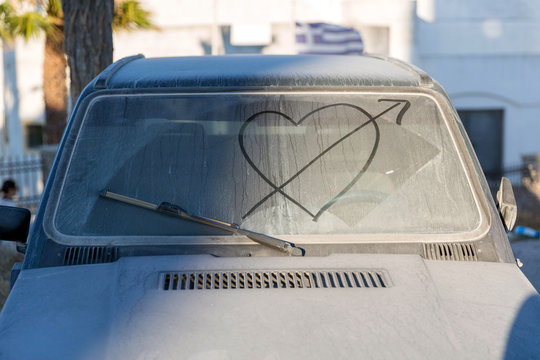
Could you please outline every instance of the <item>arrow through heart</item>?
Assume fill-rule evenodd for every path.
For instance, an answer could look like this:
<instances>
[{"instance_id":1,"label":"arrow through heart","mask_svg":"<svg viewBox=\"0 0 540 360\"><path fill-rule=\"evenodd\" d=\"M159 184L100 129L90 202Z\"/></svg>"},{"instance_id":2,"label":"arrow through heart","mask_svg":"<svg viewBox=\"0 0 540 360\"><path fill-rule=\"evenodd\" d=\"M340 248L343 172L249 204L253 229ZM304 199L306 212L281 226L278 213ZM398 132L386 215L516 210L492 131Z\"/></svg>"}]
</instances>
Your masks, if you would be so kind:
<instances>
[{"instance_id":1,"label":"arrow through heart","mask_svg":"<svg viewBox=\"0 0 540 360\"><path fill-rule=\"evenodd\" d=\"M379 127L376 120L385 114L402 104L403 106L396 119L396 124L401 125L401 121L403 116L410 107L410 102L406 100L384 99L379 99L378 102L394 102L394 104L378 114L373 116L361 107L355 105L344 103L333 104L321 107L310 112L305 115L297 121L282 112L276 111L262 111L255 114L248 118L241 126L238 136L239 145L242 153L248 163L251 167L273 190L265 196L248 210L242 217L243 219L247 217L274 195L279 193L312 217L313 221L317 221L322 214L332 206L345 194L353 187L369 168L377 152L379 144L380 134ZM330 144L303 166L294 174L279 185L275 183L257 166L248 152L245 145L246 129L263 115L268 114L276 115L283 119L291 125L297 127L304 123L305 120L324 110L338 107L344 107L355 110L363 114L367 120ZM364 128L369 125L372 125L375 132L375 137L372 149L364 164L348 184L340 191L323 204L317 211L311 211L304 205L285 191L284 188L296 179L307 170L315 163L336 147Z\"/></svg>"}]
</instances>

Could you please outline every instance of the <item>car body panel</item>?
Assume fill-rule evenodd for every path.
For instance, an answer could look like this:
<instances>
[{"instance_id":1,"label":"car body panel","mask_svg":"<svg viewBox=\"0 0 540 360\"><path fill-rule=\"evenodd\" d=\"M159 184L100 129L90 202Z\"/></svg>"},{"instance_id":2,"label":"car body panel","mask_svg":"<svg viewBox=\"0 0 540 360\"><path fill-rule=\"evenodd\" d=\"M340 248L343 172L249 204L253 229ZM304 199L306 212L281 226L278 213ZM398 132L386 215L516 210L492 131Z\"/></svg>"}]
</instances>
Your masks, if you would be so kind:
<instances>
[{"instance_id":1,"label":"car body panel","mask_svg":"<svg viewBox=\"0 0 540 360\"><path fill-rule=\"evenodd\" d=\"M279 87L329 87L334 86L339 88L365 86L389 86L393 87L404 86L420 86L425 78L424 73L403 65L398 61L382 61L374 57L320 56L301 55L295 56L256 56L237 55L233 56L217 56L173 58L134 59L116 68L112 67L97 79L99 88L104 83L107 89L139 89L194 88L198 89L211 88L229 88L264 87L267 91Z\"/></svg>"},{"instance_id":2,"label":"car body panel","mask_svg":"<svg viewBox=\"0 0 540 360\"><path fill-rule=\"evenodd\" d=\"M0 353L3 358L96 358L109 359L132 358L221 358L225 359L280 358L348 358L356 356L367 358L502 358L510 348L518 354L534 354L540 345L540 338L530 338L531 331L539 331L540 297L515 265L478 262L452 262L428 261L413 255L333 255L321 258L217 258L209 256L179 256L123 258L116 263L30 270L22 273L8 301L10 312L0 315ZM335 270L341 269L384 270L388 277L386 287L372 288L314 288L194 289L164 291L160 282L160 274L165 271L209 272L226 270L234 272ZM518 315L528 301L527 316Z\"/></svg>"},{"instance_id":3,"label":"car body panel","mask_svg":"<svg viewBox=\"0 0 540 360\"><path fill-rule=\"evenodd\" d=\"M540 358L540 296L517 267L499 214L470 143L451 101L439 84L417 68L394 59L365 56L358 57L320 56L249 56L148 59L138 56L115 62L86 87L75 106L55 160L30 237L24 264L0 317L0 358L4 359L153 359L245 359L312 358L316 359L357 358L446 358ZM86 107L97 97L119 95L257 92L261 94L296 92L415 92L434 97L442 110L482 217L483 229L465 239L459 234L391 234L392 241L379 234L359 240L355 233L340 244L320 237L304 256L288 257L245 239L236 242L208 236L204 245L160 243L158 237L123 245L118 237L97 244L82 236L70 244L43 226L54 215L55 191L63 180ZM336 281L325 286L297 284L292 280L274 288L264 277L307 274L327 274ZM252 273L250 288L231 288L232 282L215 286L215 278ZM376 273L372 283L344 286L352 280L338 277L356 272ZM193 289L178 289L178 281L183 276L190 277ZM307 245L306 235L300 242Z\"/></svg>"}]
</instances>

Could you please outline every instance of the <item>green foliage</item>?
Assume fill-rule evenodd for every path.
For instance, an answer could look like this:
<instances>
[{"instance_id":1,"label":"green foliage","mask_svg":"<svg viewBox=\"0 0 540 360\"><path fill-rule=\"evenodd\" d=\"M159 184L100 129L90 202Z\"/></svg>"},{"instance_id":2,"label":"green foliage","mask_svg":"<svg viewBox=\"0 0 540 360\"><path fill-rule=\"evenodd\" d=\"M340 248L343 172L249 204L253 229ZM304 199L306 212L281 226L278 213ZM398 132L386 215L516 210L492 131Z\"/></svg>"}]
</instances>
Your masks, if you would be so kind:
<instances>
[{"instance_id":1,"label":"green foliage","mask_svg":"<svg viewBox=\"0 0 540 360\"><path fill-rule=\"evenodd\" d=\"M0 38L4 41L8 41L13 39L15 31L16 23L16 19L15 10L12 4L7 1L2 2L4 3L0 3Z\"/></svg>"},{"instance_id":2,"label":"green foliage","mask_svg":"<svg viewBox=\"0 0 540 360\"><path fill-rule=\"evenodd\" d=\"M58 18L59 19L63 19L63 14L61 4L61 0L41 0L40 5L44 8L45 8L47 16L50 17Z\"/></svg>"},{"instance_id":3,"label":"green foliage","mask_svg":"<svg viewBox=\"0 0 540 360\"><path fill-rule=\"evenodd\" d=\"M158 29L150 22L150 13L143 9L139 1L135 0L122 0L118 1L115 1L115 6L113 18L113 30L117 31L118 29L131 30L139 28L144 29Z\"/></svg>"},{"instance_id":4,"label":"green foliage","mask_svg":"<svg viewBox=\"0 0 540 360\"><path fill-rule=\"evenodd\" d=\"M15 35L22 36L26 41L33 37L37 36L43 32L47 33L50 28L50 24L48 20L40 14L36 12L26 12L16 17L16 25L14 31Z\"/></svg>"},{"instance_id":5,"label":"green foliage","mask_svg":"<svg viewBox=\"0 0 540 360\"><path fill-rule=\"evenodd\" d=\"M16 37L22 37L27 40L42 33L54 38L62 37L64 21L61 4L61 0L18 0L18 4L34 7L35 11L18 12L11 0L4 0L0 5L0 38L5 41L11 41ZM113 30L117 30L122 29L131 30L139 28L148 29L158 29L152 23L150 19L150 13L143 8L138 0L116 0L113 18ZM43 14L39 12L37 4L43 10Z\"/></svg>"},{"instance_id":6,"label":"green foliage","mask_svg":"<svg viewBox=\"0 0 540 360\"><path fill-rule=\"evenodd\" d=\"M4 41L11 41L16 37L21 36L27 40L44 32L48 32L50 28L50 24L48 18L35 11L28 11L19 13L11 1L5 0L0 5L0 38ZM20 4L24 5L25 1L19 1Z\"/></svg>"}]
</instances>

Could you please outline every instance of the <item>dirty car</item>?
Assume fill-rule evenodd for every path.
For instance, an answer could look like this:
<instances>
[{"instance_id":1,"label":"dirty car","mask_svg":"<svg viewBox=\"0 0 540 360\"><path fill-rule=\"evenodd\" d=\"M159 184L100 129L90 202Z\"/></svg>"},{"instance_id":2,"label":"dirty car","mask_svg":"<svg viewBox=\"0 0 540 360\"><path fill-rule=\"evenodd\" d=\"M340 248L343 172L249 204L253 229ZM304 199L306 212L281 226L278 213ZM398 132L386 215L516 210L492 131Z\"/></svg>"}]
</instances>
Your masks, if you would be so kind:
<instances>
[{"instance_id":1,"label":"dirty car","mask_svg":"<svg viewBox=\"0 0 540 360\"><path fill-rule=\"evenodd\" d=\"M81 95L70 118L29 237L24 263L13 273L13 288L0 317L0 357L53 359L194 358L244 359L263 358L503 358L540 356L540 296L517 267L506 234L516 217L509 183L504 182L496 205L459 117L442 87L421 70L397 60L374 56L343 57L309 55L159 58L130 57L114 63L95 79Z\"/></svg>"}]
</instances>

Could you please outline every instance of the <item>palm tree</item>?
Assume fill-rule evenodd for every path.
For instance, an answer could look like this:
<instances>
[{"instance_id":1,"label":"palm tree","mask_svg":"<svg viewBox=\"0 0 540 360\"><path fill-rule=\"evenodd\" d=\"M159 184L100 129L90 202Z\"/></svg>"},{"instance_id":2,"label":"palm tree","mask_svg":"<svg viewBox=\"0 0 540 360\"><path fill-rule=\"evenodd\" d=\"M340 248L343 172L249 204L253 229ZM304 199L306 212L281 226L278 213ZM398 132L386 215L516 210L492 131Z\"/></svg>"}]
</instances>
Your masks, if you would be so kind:
<instances>
[{"instance_id":1,"label":"palm tree","mask_svg":"<svg viewBox=\"0 0 540 360\"><path fill-rule=\"evenodd\" d=\"M49 0L41 3L46 15L45 19L47 26L41 27L45 34L45 42L43 72L43 92L45 108L45 142L48 144L57 144L60 140L66 123L67 115L67 96L66 69L67 65L63 50L64 42L64 38L63 34L64 26L63 17L60 0Z\"/></svg>"},{"instance_id":2,"label":"palm tree","mask_svg":"<svg viewBox=\"0 0 540 360\"><path fill-rule=\"evenodd\" d=\"M6 0L0 6L0 36L4 39L12 39L17 36L27 39L45 33L45 48L43 70L43 88L45 108L45 143L50 144L56 144L60 141L67 119L67 109L68 99L66 81L66 72L67 64L64 52L64 16L62 11L61 0L26 0L26 3L33 3L38 10L17 14L10 1ZM146 28L155 28L150 21L150 13L144 10L137 0L117 0L115 4L113 19L113 30L123 29ZM25 0L17 0L24 3Z\"/></svg>"}]
</instances>

